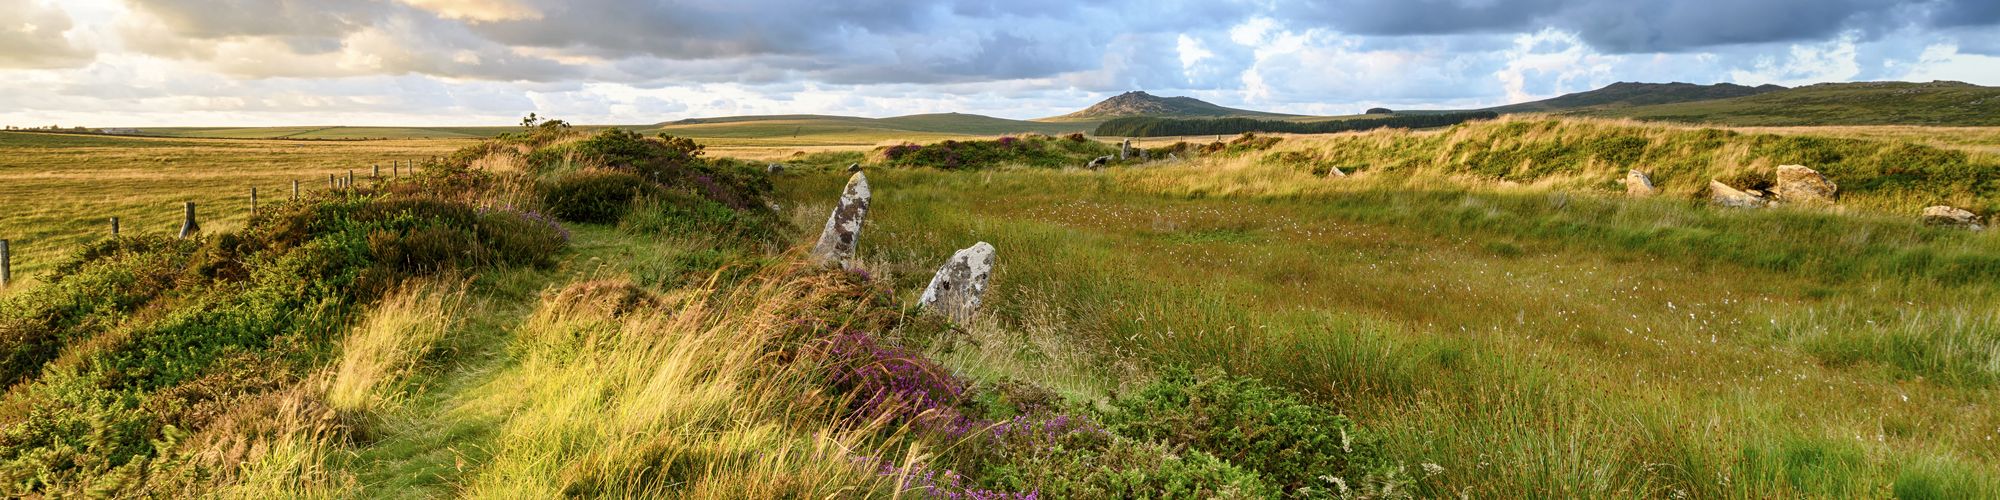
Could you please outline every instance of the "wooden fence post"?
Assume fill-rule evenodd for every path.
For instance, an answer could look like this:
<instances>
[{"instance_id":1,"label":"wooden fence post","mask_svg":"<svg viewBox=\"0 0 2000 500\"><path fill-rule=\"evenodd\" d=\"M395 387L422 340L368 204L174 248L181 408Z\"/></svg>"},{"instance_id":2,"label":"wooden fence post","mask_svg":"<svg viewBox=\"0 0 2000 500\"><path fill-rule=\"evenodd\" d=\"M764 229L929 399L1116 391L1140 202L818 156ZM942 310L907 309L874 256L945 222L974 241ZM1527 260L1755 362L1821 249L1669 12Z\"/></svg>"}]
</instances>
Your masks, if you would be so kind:
<instances>
[{"instance_id":1,"label":"wooden fence post","mask_svg":"<svg viewBox=\"0 0 2000 500\"><path fill-rule=\"evenodd\" d=\"M330 173L328 176L328 185L330 190L337 189L336 175Z\"/></svg>"},{"instance_id":2,"label":"wooden fence post","mask_svg":"<svg viewBox=\"0 0 2000 500\"><path fill-rule=\"evenodd\" d=\"M179 234L179 238L184 239L191 237L200 230L199 226L196 219L196 207L194 202L184 202L184 222Z\"/></svg>"},{"instance_id":3,"label":"wooden fence post","mask_svg":"<svg viewBox=\"0 0 2000 500\"><path fill-rule=\"evenodd\" d=\"M347 175L345 185L347 189L353 189L354 174L352 169L347 171Z\"/></svg>"},{"instance_id":4,"label":"wooden fence post","mask_svg":"<svg viewBox=\"0 0 2000 500\"><path fill-rule=\"evenodd\" d=\"M373 174L370 178L380 180L380 168L378 163L373 166Z\"/></svg>"},{"instance_id":5,"label":"wooden fence post","mask_svg":"<svg viewBox=\"0 0 2000 500\"><path fill-rule=\"evenodd\" d=\"M298 180L294 179L292 182L292 187L291 200L295 201L299 198L300 192L300 184Z\"/></svg>"},{"instance_id":6,"label":"wooden fence post","mask_svg":"<svg viewBox=\"0 0 2000 500\"><path fill-rule=\"evenodd\" d=\"M120 235L120 219L117 217L110 217L111 236L116 237Z\"/></svg>"},{"instance_id":7,"label":"wooden fence post","mask_svg":"<svg viewBox=\"0 0 2000 500\"><path fill-rule=\"evenodd\" d=\"M4 287L11 283L12 279L11 272L11 256L9 240L0 239L0 287Z\"/></svg>"},{"instance_id":8,"label":"wooden fence post","mask_svg":"<svg viewBox=\"0 0 2000 500\"><path fill-rule=\"evenodd\" d=\"M257 187L250 187L250 208L251 216L254 217L258 214L258 204Z\"/></svg>"}]
</instances>

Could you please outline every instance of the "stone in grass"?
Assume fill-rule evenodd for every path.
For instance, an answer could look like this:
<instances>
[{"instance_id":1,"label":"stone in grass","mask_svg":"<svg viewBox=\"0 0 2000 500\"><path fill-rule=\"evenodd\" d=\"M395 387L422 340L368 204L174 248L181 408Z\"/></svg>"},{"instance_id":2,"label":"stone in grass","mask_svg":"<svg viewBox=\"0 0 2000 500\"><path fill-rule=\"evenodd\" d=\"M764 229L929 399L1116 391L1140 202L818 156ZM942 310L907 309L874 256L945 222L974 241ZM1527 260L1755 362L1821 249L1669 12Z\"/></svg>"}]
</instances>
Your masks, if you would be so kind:
<instances>
[{"instance_id":1,"label":"stone in grass","mask_svg":"<svg viewBox=\"0 0 2000 500\"><path fill-rule=\"evenodd\" d=\"M1712 180L1709 186L1712 202L1720 206L1738 208L1761 208L1769 205L1770 201L1763 196L1736 189L1720 182Z\"/></svg>"},{"instance_id":2,"label":"stone in grass","mask_svg":"<svg viewBox=\"0 0 2000 500\"><path fill-rule=\"evenodd\" d=\"M1095 170L1104 168L1113 160L1113 156L1107 155L1094 159L1086 165L1087 169Z\"/></svg>"},{"instance_id":3,"label":"stone in grass","mask_svg":"<svg viewBox=\"0 0 2000 500\"><path fill-rule=\"evenodd\" d=\"M862 171L862 166L858 163L852 163L847 167L847 171L851 173L858 173Z\"/></svg>"},{"instance_id":4,"label":"stone in grass","mask_svg":"<svg viewBox=\"0 0 2000 500\"><path fill-rule=\"evenodd\" d=\"M772 174L779 174L784 172L785 166L781 164L776 163L772 163L767 166L767 173Z\"/></svg>"},{"instance_id":5,"label":"stone in grass","mask_svg":"<svg viewBox=\"0 0 2000 500\"><path fill-rule=\"evenodd\" d=\"M938 313L957 323L969 323L977 313L988 284L993 266L995 250L989 243L979 242L971 247L957 251L937 272L922 295L919 303L924 307Z\"/></svg>"},{"instance_id":6,"label":"stone in grass","mask_svg":"<svg viewBox=\"0 0 2000 500\"><path fill-rule=\"evenodd\" d=\"M1628 195L1636 197L1648 197L1656 195L1659 191L1648 174L1635 169L1629 171L1624 180Z\"/></svg>"},{"instance_id":7,"label":"stone in grass","mask_svg":"<svg viewBox=\"0 0 2000 500\"><path fill-rule=\"evenodd\" d=\"M1981 223L1979 217L1975 214L1966 210L1948 206L1934 206L1923 209L1922 219L1925 224L1930 225L1945 226L1962 228L1974 231L1982 231L1986 228Z\"/></svg>"},{"instance_id":8,"label":"stone in grass","mask_svg":"<svg viewBox=\"0 0 2000 500\"><path fill-rule=\"evenodd\" d=\"M825 265L841 265L853 258L858 237L863 225L870 201L870 190L864 174L857 172L850 179L846 185L839 203L833 211L810 255L818 262Z\"/></svg>"},{"instance_id":9,"label":"stone in grass","mask_svg":"<svg viewBox=\"0 0 2000 500\"><path fill-rule=\"evenodd\" d=\"M1337 166L1329 166L1328 177L1333 178L1342 178L1349 175Z\"/></svg>"},{"instance_id":10,"label":"stone in grass","mask_svg":"<svg viewBox=\"0 0 2000 500\"><path fill-rule=\"evenodd\" d=\"M1776 168L1775 182L1772 192L1779 200L1787 204L1833 204L1839 194L1837 185L1815 170L1799 165L1783 165Z\"/></svg>"}]
</instances>

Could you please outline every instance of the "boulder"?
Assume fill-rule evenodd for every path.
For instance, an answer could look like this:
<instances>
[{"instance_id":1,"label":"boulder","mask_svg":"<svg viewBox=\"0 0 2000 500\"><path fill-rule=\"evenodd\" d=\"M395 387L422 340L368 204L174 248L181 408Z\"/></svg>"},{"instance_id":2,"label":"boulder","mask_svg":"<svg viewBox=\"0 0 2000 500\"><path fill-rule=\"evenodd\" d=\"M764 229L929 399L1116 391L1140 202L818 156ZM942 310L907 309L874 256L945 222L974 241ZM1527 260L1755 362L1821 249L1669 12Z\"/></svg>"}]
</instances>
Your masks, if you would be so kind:
<instances>
[{"instance_id":1,"label":"boulder","mask_svg":"<svg viewBox=\"0 0 2000 500\"><path fill-rule=\"evenodd\" d=\"M1800 165L1783 165L1776 168L1775 182L1772 191L1779 201L1789 204L1830 204L1836 202L1838 186L1816 171Z\"/></svg>"},{"instance_id":2,"label":"boulder","mask_svg":"<svg viewBox=\"0 0 2000 500\"><path fill-rule=\"evenodd\" d=\"M1113 156L1107 155L1094 159L1086 165L1087 169L1095 170L1104 168L1113 160Z\"/></svg>"},{"instance_id":3,"label":"boulder","mask_svg":"<svg viewBox=\"0 0 2000 500\"><path fill-rule=\"evenodd\" d=\"M1329 169L1328 176L1335 178L1346 177L1347 175L1343 170L1336 166L1330 166Z\"/></svg>"},{"instance_id":4,"label":"boulder","mask_svg":"<svg viewBox=\"0 0 2000 500\"><path fill-rule=\"evenodd\" d=\"M920 298L920 306L941 314L957 323L969 323L977 313L988 284L993 266L995 250L989 243L979 242L971 247L957 251L937 272Z\"/></svg>"},{"instance_id":5,"label":"boulder","mask_svg":"<svg viewBox=\"0 0 2000 500\"><path fill-rule=\"evenodd\" d=\"M783 165L775 163L767 165L767 173L773 174L777 174L781 173L786 169Z\"/></svg>"},{"instance_id":6,"label":"boulder","mask_svg":"<svg viewBox=\"0 0 2000 500\"><path fill-rule=\"evenodd\" d=\"M1712 201L1715 205L1738 208L1761 208L1769 205L1770 201L1764 196L1758 193L1748 192L1736 189L1720 182L1712 180L1709 186Z\"/></svg>"},{"instance_id":7,"label":"boulder","mask_svg":"<svg viewBox=\"0 0 2000 500\"><path fill-rule=\"evenodd\" d=\"M859 163L853 163L848 166L846 170L851 173L858 173L862 171L862 169Z\"/></svg>"},{"instance_id":8,"label":"boulder","mask_svg":"<svg viewBox=\"0 0 2000 500\"><path fill-rule=\"evenodd\" d=\"M1933 206L1924 209L1922 215L1923 222L1928 225L1958 227L1981 232L1985 227L1977 215L1966 210L1948 206Z\"/></svg>"},{"instance_id":9,"label":"boulder","mask_svg":"<svg viewBox=\"0 0 2000 500\"><path fill-rule=\"evenodd\" d=\"M870 201L870 190L864 174L857 172L850 179L846 185L839 203L833 211L810 255L818 262L825 265L841 265L853 258L858 237L863 225Z\"/></svg>"},{"instance_id":10,"label":"boulder","mask_svg":"<svg viewBox=\"0 0 2000 500\"><path fill-rule=\"evenodd\" d=\"M1628 195L1636 197L1649 197L1658 194L1658 189L1647 174L1636 169L1634 170L1629 170L1624 180Z\"/></svg>"}]
</instances>

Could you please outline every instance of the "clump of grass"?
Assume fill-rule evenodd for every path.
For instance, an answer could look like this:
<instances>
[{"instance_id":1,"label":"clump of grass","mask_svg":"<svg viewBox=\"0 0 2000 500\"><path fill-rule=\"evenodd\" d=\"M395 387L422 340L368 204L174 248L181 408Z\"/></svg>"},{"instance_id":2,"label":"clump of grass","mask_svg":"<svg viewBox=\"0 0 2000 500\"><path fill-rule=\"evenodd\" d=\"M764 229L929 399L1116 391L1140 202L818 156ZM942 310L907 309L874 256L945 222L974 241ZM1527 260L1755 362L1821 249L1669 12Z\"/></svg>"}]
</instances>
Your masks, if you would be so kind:
<instances>
[{"instance_id":1,"label":"clump of grass","mask_svg":"<svg viewBox=\"0 0 2000 500\"><path fill-rule=\"evenodd\" d=\"M401 391L401 383L414 373L445 337L464 319L454 316L465 307L466 295L465 285L457 280L440 279L409 282L376 305L342 342L339 348L340 358L332 372L326 394L327 404L337 411L348 414L365 415L385 404L391 404Z\"/></svg>"}]
</instances>

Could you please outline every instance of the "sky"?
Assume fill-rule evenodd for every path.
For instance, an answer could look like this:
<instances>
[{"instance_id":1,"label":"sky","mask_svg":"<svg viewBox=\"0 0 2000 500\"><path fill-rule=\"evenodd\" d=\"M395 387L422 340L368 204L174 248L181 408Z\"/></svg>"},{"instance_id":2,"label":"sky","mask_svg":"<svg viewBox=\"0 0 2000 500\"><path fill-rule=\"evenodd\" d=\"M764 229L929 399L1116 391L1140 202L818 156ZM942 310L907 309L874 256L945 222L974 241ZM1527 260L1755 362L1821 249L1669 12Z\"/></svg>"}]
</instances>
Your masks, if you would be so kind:
<instances>
[{"instance_id":1,"label":"sky","mask_svg":"<svg viewBox=\"0 0 2000 500\"><path fill-rule=\"evenodd\" d=\"M530 112L584 124L645 124L692 117L807 113L883 117L917 113L960 112L1024 119L1064 114L1126 90L1192 96L1222 105L1297 114L1348 114L1376 106L1406 109L1472 108L1535 100L1623 81L1802 85L1825 82L1953 80L2000 86L2000 0L1112 0L824 0L0 0L0 124L27 126L511 125Z\"/></svg>"}]
</instances>

